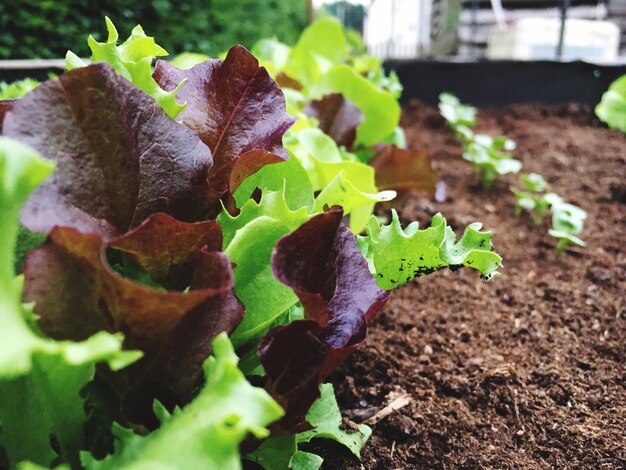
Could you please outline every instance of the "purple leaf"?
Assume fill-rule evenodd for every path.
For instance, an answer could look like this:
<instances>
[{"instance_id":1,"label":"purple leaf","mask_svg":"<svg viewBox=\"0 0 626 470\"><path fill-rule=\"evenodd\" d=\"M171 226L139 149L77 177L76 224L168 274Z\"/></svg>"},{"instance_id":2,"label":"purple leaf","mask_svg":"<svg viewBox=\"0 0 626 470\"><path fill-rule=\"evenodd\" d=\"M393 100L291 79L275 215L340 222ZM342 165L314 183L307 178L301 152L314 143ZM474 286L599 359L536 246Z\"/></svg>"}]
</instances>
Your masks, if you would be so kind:
<instances>
[{"instance_id":1,"label":"purple leaf","mask_svg":"<svg viewBox=\"0 0 626 470\"><path fill-rule=\"evenodd\" d=\"M137 229L117 238L110 243L108 247L120 250L129 256L158 283L169 289L183 290L192 283L190 275L196 271L194 264L197 260L199 250L204 249L210 252L222 251L222 234L221 229L216 221L209 221L192 224L183 224L164 214L159 213L152 216L141 225L141 230Z\"/></svg>"},{"instance_id":2,"label":"purple leaf","mask_svg":"<svg viewBox=\"0 0 626 470\"><path fill-rule=\"evenodd\" d=\"M58 163L54 175L36 190L23 209L22 221L28 229L47 233L55 226L71 227L83 232L96 233L108 240L138 225L154 212L165 212L181 220L198 220L209 208L206 175L212 163L211 152L192 131L170 119L151 97L114 72L108 64L99 63L65 73L56 80L46 82L15 103L5 117L3 133L33 147L45 157Z\"/></svg>"},{"instance_id":3,"label":"purple leaf","mask_svg":"<svg viewBox=\"0 0 626 470\"><path fill-rule=\"evenodd\" d=\"M227 256L219 251L222 234L216 222L210 221L191 224L178 221L164 214L155 214L136 229L106 244L98 235L81 233L71 228L53 228L46 244L28 253L24 265L25 285L24 300L36 302L35 311L40 318L39 325L43 332L56 339L81 340L100 330L124 332L126 346L143 350L147 356L125 373L129 387L150 380L164 382L182 400L190 398L193 386L201 374L202 361L211 353L211 341L222 331L231 332L243 317L243 308L234 295L232 265ZM177 291L157 289L124 277L112 269L107 260L107 250L112 248L134 260L149 273L177 287Z\"/></svg>"},{"instance_id":4,"label":"purple leaf","mask_svg":"<svg viewBox=\"0 0 626 470\"><path fill-rule=\"evenodd\" d=\"M319 393L318 386L330 372L352 352L366 338L368 322L382 309L389 295L378 287L368 268L367 262L360 253L355 237L345 225L341 224L342 211L334 210L312 218L291 234L284 237L277 243L272 259L272 268L276 277L295 291L305 309L305 319L272 329L263 339L259 348L262 362L268 377L267 388L286 410L286 415L278 427L282 429L301 429L308 409Z\"/></svg>"},{"instance_id":5,"label":"purple leaf","mask_svg":"<svg viewBox=\"0 0 626 470\"><path fill-rule=\"evenodd\" d=\"M229 192L233 192L243 179L267 164L286 160L288 155L282 144L282 136L295 120L286 113L284 95L277 85L264 68L259 66L257 59L241 45L231 48L225 60L211 60L200 63L188 70L181 70L164 61L158 61L153 76L163 89L170 91L182 80L187 79L177 94L178 100L187 102L186 108L178 117L185 125L194 130L213 152L214 164L209 173L209 185L214 196L220 197Z\"/></svg>"},{"instance_id":6,"label":"purple leaf","mask_svg":"<svg viewBox=\"0 0 626 470\"><path fill-rule=\"evenodd\" d=\"M399 148L393 144L380 147L370 163L375 169L376 186L381 190L395 190L400 196L412 190L425 192L432 196L435 192L437 180L437 175L432 166L430 158L426 152L419 150L410 150Z\"/></svg>"},{"instance_id":7,"label":"purple leaf","mask_svg":"<svg viewBox=\"0 0 626 470\"><path fill-rule=\"evenodd\" d=\"M310 106L303 109L304 113L318 120L320 129L333 138L338 145L342 145L349 149L352 147L356 138L356 128L364 121L364 117L358 107L348 100L341 94L330 94L324 96L322 99L313 101Z\"/></svg>"},{"instance_id":8,"label":"purple leaf","mask_svg":"<svg viewBox=\"0 0 626 470\"><path fill-rule=\"evenodd\" d=\"M24 295L26 301L36 301L35 311L41 317L40 326L45 333L57 339L83 339L101 329L124 332L128 343L148 350L157 345L176 327L187 313L210 298L231 292L233 280L230 260L221 252L209 251L202 242L221 238L219 226L213 221L201 222L193 224L180 222L164 214L155 214L137 228L107 243L95 234L83 234L71 228L57 227L52 230L47 243L27 255L24 265L25 282ZM182 267L189 271L183 274L176 273L176 282L185 277L190 288L189 292L159 290L126 278L112 269L107 259L107 251L113 247L125 255L138 260L140 265L168 280L171 273ZM173 257L169 237L180 242ZM204 230L204 236L197 237Z\"/></svg>"}]
</instances>

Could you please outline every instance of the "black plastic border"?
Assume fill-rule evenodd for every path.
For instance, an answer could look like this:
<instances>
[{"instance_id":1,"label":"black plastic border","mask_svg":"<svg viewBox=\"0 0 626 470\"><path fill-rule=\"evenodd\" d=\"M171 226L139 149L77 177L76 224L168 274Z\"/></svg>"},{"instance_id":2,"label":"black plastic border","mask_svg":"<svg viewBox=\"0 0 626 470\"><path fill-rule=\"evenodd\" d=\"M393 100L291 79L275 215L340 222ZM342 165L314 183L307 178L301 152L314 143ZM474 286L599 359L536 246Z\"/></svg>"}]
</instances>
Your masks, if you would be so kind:
<instances>
[{"instance_id":1,"label":"black plastic border","mask_svg":"<svg viewBox=\"0 0 626 470\"><path fill-rule=\"evenodd\" d=\"M384 63L386 69L396 71L404 87L402 98L403 103L415 98L434 106L438 101L438 95L443 91L451 91L463 101L478 106L505 106L513 104L530 103L556 104L571 103L590 105L596 105L611 82L626 73L626 65L601 65L582 62L563 62L541 61L526 62L516 61L450 62L414 60L390 60Z\"/></svg>"},{"instance_id":2,"label":"black plastic border","mask_svg":"<svg viewBox=\"0 0 626 470\"><path fill-rule=\"evenodd\" d=\"M65 62L62 58L57 60L30 60L8 61L0 61L0 81L11 82L26 78L31 78L43 81L47 79L51 73L58 75L64 72L65 66Z\"/></svg>"}]
</instances>

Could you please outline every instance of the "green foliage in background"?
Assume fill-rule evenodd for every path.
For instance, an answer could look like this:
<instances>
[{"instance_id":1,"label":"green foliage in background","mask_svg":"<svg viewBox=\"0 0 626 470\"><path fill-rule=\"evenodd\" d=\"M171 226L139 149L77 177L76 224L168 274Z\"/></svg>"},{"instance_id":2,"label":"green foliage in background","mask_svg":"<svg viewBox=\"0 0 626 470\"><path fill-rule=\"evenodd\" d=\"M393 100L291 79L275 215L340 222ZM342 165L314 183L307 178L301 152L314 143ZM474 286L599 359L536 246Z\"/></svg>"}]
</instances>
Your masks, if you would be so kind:
<instances>
[{"instance_id":1,"label":"green foliage in background","mask_svg":"<svg viewBox=\"0 0 626 470\"><path fill-rule=\"evenodd\" d=\"M197 51L214 56L238 42L249 48L261 37L275 36L286 43L294 43L307 22L305 0L120 0L104 0L97 2L86 0L13 0L0 3L0 59L49 58L63 58L68 48L83 58L91 55L84 40L86 34L93 33L96 40L101 41L106 40L106 33L102 27L102 17L108 15L121 31L130 31L136 24L140 24L153 35L159 38L159 43L169 52Z\"/></svg>"},{"instance_id":2,"label":"green foliage in background","mask_svg":"<svg viewBox=\"0 0 626 470\"><path fill-rule=\"evenodd\" d=\"M39 81L29 78L25 78L27 79L20 80L10 83L0 81L0 100L16 99L22 97L29 92L39 85Z\"/></svg>"}]
</instances>

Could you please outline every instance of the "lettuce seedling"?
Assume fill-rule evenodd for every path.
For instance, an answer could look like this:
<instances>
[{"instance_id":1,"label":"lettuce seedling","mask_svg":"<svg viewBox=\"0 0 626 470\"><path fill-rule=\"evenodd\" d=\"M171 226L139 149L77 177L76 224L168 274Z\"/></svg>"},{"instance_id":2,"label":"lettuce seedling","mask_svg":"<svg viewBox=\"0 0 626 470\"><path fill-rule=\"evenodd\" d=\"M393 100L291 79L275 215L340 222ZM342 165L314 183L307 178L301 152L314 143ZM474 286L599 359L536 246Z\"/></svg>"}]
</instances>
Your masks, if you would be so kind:
<instances>
[{"instance_id":1,"label":"lettuce seedling","mask_svg":"<svg viewBox=\"0 0 626 470\"><path fill-rule=\"evenodd\" d=\"M556 251L559 255L569 243L585 247L585 242L576 236L582 232L587 215L584 210L572 204L565 202L562 197L555 193L545 193L549 186L541 175L534 173L527 175L520 175L519 180L524 187L523 191L511 185L510 189L516 197L515 214L518 218L523 209L530 212L535 225L540 225L549 209L552 217L552 226L548 233L558 240Z\"/></svg>"},{"instance_id":2,"label":"lettuce seedling","mask_svg":"<svg viewBox=\"0 0 626 470\"><path fill-rule=\"evenodd\" d=\"M519 172L522 167L522 163L514 158L509 152L516 148L516 142L503 136L493 137L482 134L475 134L472 129L475 124L476 108L461 103L457 97L449 93L441 93L440 98L439 110L463 145L463 158L472 164L476 172L480 175L483 188L487 190L491 188L496 178L500 175Z\"/></svg>"},{"instance_id":3,"label":"lettuce seedling","mask_svg":"<svg viewBox=\"0 0 626 470\"><path fill-rule=\"evenodd\" d=\"M522 167L522 163L518 160L514 159L508 151L515 150L516 144L514 141L505 137L493 137L482 134L474 134L471 139L466 139L464 146L463 158L472 164L476 172L480 175L483 188L486 190L490 189L498 176L513 173L518 173Z\"/></svg>"},{"instance_id":4,"label":"lettuce seedling","mask_svg":"<svg viewBox=\"0 0 626 470\"><path fill-rule=\"evenodd\" d=\"M463 158L471 163L481 178L483 189L490 189L498 175L520 172L523 164L509 153L517 147L514 141L503 136L497 137L474 133L472 129L475 123L476 109L470 106L462 104L458 98L449 93L441 93L439 107L441 113L463 144ZM554 193L544 194L548 187L543 177L536 173L520 175L519 180L524 189L510 186L510 190L516 197L515 217L519 217L523 209L531 212L533 221L538 226L549 208L552 215L552 227L548 233L559 240L556 248L557 254L562 252L567 244L586 245L577 236L582 230L586 212L576 206L563 202L562 198ZM607 99L611 103L597 106L605 114L608 109L621 109L620 93L626 94L626 75L623 82L616 82Z\"/></svg>"},{"instance_id":5,"label":"lettuce seedling","mask_svg":"<svg viewBox=\"0 0 626 470\"><path fill-rule=\"evenodd\" d=\"M522 174L518 178L524 189L520 189L514 186L510 186L510 190L515 195L516 199L515 216L519 217L523 210L530 212L535 225L541 225L545 215L551 204L544 198L544 191L548 189L548 185L542 176L536 173Z\"/></svg>"},{"instance_id":6,"label":"lettuce seedling","mask_svg":"<svg viewBox=\"0 0 626 470\"><path fill-rule=\"evenodd\" d=\"M439 95L439 107L441 114L446 120L451 128L456 132L462 136L471 136L471 130L474 126L476 121L476 108L462 103L457 97L450 93L444 92Z\"/></svg>"},{"instance_id":7,"label":"lettuce seedling","mask_svg":"<svg viewBox=\"0 0 626 470\"><path fill-rule=\"evenodd\" d=\"M549 231L550 235L558 240L556 247L557 255L563 252L567 245L572 244L583 247L587 244L576 236L582 232L584 226L584 222L587 217L587 212L575 205L565 202L558 194L550 193L545 195L545 199L550 205L550 211L552 215L552 227Z\"/></svg>"}]
</instances>

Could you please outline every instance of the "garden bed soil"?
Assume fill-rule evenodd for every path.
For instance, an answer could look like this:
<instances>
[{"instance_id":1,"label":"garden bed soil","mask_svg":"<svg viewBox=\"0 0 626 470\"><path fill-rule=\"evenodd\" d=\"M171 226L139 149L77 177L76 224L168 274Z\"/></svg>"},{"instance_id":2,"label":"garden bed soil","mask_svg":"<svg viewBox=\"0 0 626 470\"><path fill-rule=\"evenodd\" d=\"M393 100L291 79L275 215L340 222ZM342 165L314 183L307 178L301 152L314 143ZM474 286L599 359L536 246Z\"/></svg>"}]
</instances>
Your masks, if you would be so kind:
<instances>
[{"instance_id":1,"label":"garden bed soil","mask_svg":"<svg viewBox=\"0 0 626 470\"><path fill-rule=\"evenodd\" d=\"M589 212L582 238L587 241L587 248L571 248L557 258L547 224L535 228L528 217L513 218L514 198L507 188L516 177L500 178L490 192L482 192L470 165L461 158L459 145L436 109L412 101L404 110L403 121L410 147L427 149L446 188L447 200L441 204L418 195L409 195L397 207L403 221L419 220L424 225L440 210L458 233L469 223L480 220L493 233L496 249L504 257L503 275L485 285L474 270L440 271L398 289L371 328L367 342L332 377L344 415L354 422L363 422L394 400L399 408L373 425L373 434L359 462L340 447L320 441L313 447L326 458L325 469L474 469L497 468L538 469L623 469L626 461L626 375L625 362L626 294L626 138L621 133L600 127L589 108L571 105L553 107L522 105L501 109L479 109L477 131L504 135L517 141L516 157L523 161L525 172L541 172L556 193Z\"/></svg>"}]
</instances>

